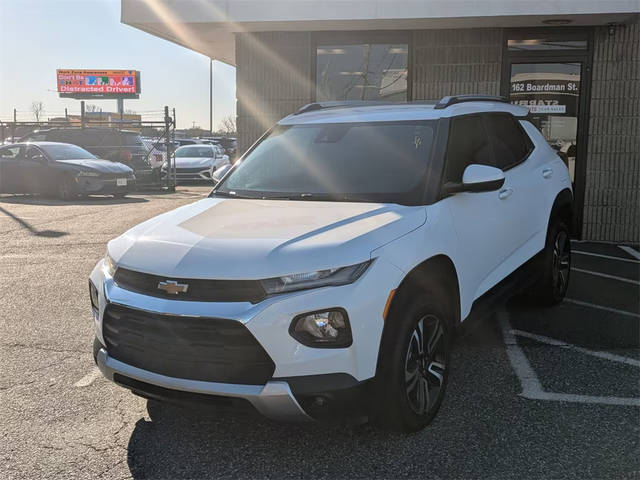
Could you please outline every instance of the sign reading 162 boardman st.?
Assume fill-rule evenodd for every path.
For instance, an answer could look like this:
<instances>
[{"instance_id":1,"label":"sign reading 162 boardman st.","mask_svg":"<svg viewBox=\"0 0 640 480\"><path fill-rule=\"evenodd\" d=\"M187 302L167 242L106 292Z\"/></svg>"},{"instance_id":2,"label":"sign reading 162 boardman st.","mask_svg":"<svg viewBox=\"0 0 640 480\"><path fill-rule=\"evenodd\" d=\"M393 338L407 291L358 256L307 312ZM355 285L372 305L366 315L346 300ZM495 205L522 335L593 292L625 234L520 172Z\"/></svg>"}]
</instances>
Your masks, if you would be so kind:
<instances>
[{"instance_id":1,"label":"sign reading 162 boardman st.","mask_svg":"<svg viewBox=\"0 0 640 480\"><path fill-rule=\"evenodd\" d=\"M114 97L136 95L140 93L139 72L132 70L67 70L57 69L57 90L61 96L91 96Z\"/></svg>"},{"instance_id":2,"label":"sign reading 162 boardman st.","mask_svg":"<svg viewBox=\"0 0 640 480\"><path fill-rule=\"evenodd\" d=\"M579 76L556 74L549 74L547 78L543 78L538 74L516 74L511 79L511 103L518 105L527 106L532 114L549 114L573 116L577 116L580 84Z\"/></svg>"}]
</instances>

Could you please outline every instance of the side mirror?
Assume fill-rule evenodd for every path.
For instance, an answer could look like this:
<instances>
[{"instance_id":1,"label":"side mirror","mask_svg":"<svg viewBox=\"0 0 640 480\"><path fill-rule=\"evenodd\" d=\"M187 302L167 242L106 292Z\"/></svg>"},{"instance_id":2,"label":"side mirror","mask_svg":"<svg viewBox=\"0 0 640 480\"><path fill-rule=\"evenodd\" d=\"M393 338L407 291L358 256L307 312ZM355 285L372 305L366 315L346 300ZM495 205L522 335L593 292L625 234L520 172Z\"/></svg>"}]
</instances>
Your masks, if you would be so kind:
<instances>
[{"instance_id":1,"label":"side mirror","mask_svg":"<svg viewBox=\"0 0 640 480\"><path fill-rule=\"evenodd\" d=\"M462 192L485 192L498 190L503 186L505 179L504 172L500 169L491 166L476 164L471 164L465 168L463 175L462 183L450 182L443 185L442 191L444 195L449 195Z\"/></svg>"},{"instance_id":2,"label":"side mirror","mask_svg":"<svg viewBox=\"0 0 640 480\"><path fill-rule=\"evenodd\" d=\"M38 154L31 157L31 160L35 161L39 163L47 163L47 160L45 156L41 154Z\"/></svg>"}]
</instances>

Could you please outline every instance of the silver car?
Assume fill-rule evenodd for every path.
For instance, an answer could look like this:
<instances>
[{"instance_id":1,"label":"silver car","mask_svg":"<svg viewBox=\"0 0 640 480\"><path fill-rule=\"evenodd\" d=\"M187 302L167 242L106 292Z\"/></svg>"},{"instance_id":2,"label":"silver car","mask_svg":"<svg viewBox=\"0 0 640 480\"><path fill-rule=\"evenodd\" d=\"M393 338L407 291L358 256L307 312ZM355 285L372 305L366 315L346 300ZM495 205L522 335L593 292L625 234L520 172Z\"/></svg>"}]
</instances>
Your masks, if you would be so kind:
<instances>
[{"instance_id":1,"label":"silver car","mask_svg":"<svg viewBox=\"0 0 640 480\"><path fill-rule=\"evenodd\" d=\"M179 147L174 154L176 170L176 179L179 181L211 181L211 175L217 169L229 164L229 158L220 146L216 145L197 144L195 145L187 145ZM169 165L165 162L162 168L163 176L166 176Z\"/></svg>"}]
</instances>

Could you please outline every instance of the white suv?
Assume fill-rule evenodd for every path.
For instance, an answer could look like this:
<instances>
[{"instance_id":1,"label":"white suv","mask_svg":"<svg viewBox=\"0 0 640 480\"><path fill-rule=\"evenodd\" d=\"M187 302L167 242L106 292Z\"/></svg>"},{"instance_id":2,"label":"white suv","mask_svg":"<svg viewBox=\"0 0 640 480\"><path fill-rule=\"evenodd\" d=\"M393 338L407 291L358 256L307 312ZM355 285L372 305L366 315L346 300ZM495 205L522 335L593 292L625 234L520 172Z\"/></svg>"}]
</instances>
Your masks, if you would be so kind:
<instances>
[{"instance_id":1,"label":"white suv","mask_svg":"<svg viewBox=\"0 0 640 480\"><path fill-rule=\"evenodd\" d=\"M97 264L89 279L96 334L94 356L104 376L144 397L172 400L203 400L218 404L244 403L271 418L294 420L333 418L346 412L351 418L362 413L398 430L415 431L431 422L442 401L448 378L451 342L455 329L470 317L489 312L496 299L526 287L545 306L562 301L568 285L570 256L571 184L566 166L526 117L529 111L496 97L460 96L443 98L438 104L312 104L285 118L263 136L224 177L207 198L148 220L108 243L107 256Z\"/></svg>"}]
</instances>

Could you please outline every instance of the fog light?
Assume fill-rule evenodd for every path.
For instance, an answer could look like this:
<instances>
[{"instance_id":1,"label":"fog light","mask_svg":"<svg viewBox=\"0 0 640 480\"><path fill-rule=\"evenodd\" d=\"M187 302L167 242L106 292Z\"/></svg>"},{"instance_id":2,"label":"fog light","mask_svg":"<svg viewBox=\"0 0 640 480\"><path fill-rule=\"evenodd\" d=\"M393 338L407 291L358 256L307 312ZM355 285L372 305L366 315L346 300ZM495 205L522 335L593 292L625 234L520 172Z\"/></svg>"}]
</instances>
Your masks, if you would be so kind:
<instances>
[{"instance_id":1,"label":"fog light","mask_svg":"<svg viewBox=\"0 0 640 480\"><path fill-rule=\"evenodd\" d=\"M97 288L95 287L91 281L89 281L90 298L93 309L98 310L99 310L99 300Z\"/></svg>"},{"instance_id":2,"label":"fog light","mask_svg":"<svg viewBox=\"0 0 640 480\"><path fill-rule=\"evenodd\" d=\"M289 329L289 333L297 340L306 346L318 348L342 348L350 346L352 342L352 338L350 326L347 314L344 309L335 308L329 310L305 313L294 318Z\"/></svg>"}]
</instances>

